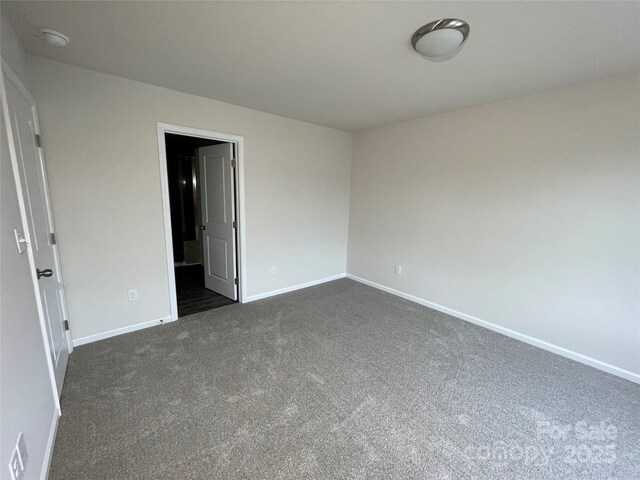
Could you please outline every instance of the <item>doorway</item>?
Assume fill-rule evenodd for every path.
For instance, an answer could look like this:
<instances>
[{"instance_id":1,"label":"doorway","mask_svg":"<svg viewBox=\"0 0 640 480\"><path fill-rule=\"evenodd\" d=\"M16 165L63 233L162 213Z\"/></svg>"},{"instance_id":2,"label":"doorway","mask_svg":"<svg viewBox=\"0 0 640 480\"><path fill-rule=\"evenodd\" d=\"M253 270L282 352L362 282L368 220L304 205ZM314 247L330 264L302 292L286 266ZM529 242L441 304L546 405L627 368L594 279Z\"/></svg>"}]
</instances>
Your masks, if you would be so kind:
<instances>
[{"instance_id":1,"label":"doorway","mask_svg":"<svg viewBox=\"0 0 640 480\"><path fill-rule=\"evenodd\" d=\"M243 300L242 209L242 185L241 164L242 138L228 135L163 124L158 124L158 131L167 253L167 264L170 288L171 315L174 319L224 306Z\"/></svg>"}]
</instances>

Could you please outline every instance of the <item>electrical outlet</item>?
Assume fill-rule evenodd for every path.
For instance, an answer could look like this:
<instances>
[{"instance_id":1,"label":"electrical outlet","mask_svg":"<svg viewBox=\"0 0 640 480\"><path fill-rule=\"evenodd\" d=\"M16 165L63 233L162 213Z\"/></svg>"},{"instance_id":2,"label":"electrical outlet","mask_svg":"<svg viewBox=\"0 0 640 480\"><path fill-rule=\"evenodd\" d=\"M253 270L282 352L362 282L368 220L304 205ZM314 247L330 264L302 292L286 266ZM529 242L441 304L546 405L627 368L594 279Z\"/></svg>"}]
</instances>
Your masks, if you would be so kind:
<instances>
[{"instance_id":1,"label":"electrical outlet","mask_svg":"<svg viewBox=\"0 0 640 480\"><path fill-rule=\"evenodd\" d=\"M138 300L138 293L137 289L129 289L128 292L128 300L129 302L133 302Z\"/></svg>"},{"instance_id":2,"label":"electrical outlet","mask_svg":"<svg viewBox=\"0 0 640 480\"><path fill-rule=\"evenodd\" d=\"M395 274L397 275L401 275L402 270L402 266L400 265L396 265L395 268Z\"/></svg>"},{"instance_id":3,"label":"electrical outlet","mask_svg":"<svg viewBox=\"0 0 640 480\"><path fill-rule=\"evenodd\" d=\"M271 274L275 274L277 271L277 269L276 265L272 265L271 268Z\"/></svg>"}]
</instances>

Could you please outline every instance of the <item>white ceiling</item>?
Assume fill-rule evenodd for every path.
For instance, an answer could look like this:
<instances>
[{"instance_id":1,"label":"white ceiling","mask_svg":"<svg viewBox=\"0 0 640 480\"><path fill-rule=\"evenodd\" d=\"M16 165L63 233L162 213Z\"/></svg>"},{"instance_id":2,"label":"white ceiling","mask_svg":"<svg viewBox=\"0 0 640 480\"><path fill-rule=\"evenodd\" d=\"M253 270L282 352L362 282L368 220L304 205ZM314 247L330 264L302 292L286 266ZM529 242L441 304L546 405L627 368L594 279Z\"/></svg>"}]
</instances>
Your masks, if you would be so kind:
<instances>
[{"instance_id":1,"label":"white ceiling","mask_svg":"<svg viewBox=\"0 0 640 480\"><path fill-rule=\"evenodd\" d=\"M322 125L354 131L573 84L610 75L640 70L640 2L188 2L2 2L2 8L27 51L42 57ZM411 34L424 23L447 16L465 19L472 27L468 42L458 56L446 63L429 63L413 51L409 42ZM39 27L49 27L67 34L72 40L66 49L52 48L35 36Z\"/></svg>"}]
</instances>

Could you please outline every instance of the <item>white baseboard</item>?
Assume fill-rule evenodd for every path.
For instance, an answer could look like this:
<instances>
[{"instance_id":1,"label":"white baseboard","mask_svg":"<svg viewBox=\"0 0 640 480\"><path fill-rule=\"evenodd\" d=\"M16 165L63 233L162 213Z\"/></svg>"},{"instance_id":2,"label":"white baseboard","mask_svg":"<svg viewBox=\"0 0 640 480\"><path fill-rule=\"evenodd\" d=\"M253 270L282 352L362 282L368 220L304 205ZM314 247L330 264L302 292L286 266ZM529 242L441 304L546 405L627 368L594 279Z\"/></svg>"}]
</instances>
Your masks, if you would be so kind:
<instances>
[{"instance_id":1,"label":"white baseboard","mask_svg":"<svg viewBox=\"0 0 640 480\"><path fill-rule=\"evenodd\" d=\"M348 275L345 273L341 273L333 276L288 287L258 294L249 296L246 298L244 303L247 303L266 298L302 289L339 279L344 278Z\"/></svg>"},{"instance_id":2,"label":"white baseboard","mask_svg":"<svg viewBox=\"0 0 640 480\"><path fill-rule=\"evenodd\" d=\"M56 407L54 414L46 447L43 461L42 470L40 476L41 480L46 480L48 479L51 462L56 435L60 415L60 411Z\"/></svg>"},{"instance_id":3,"label":"white baseboard","mask_svg":"<svg viewBox=\"0 0 640 480\"><path fill-rule=\"evenodd\" d=\"M112 337L173 321L170 315L160 319L149 321L108 331L97 334L79 338L73 340L73 346L75 347ZM243 303L247 303L277 295L317 285L346 277L346 273L342 273L337 275L284 288L254 295L247 297Z\"/></svg>"},{"instance_id":4,"label":"white baseboard","mask_svg":"<svg viewBox=\"0 0 640 480\"><path fill-rule=\"evenodd\" d=\"M171 315L158 319L140 323L92 335L75 339L73 341L73 346L76 347L108 338L139 330L167 323L172 321Z\"/></svg>"},{"instance_id":5,"label":"white baseboard","mask_svg":"<svg viewBox=\"0 0 640 480\"><path fill-rule=\"evenodd\" d=\"M496 332L568 358L593 367L631 381L640 384L640 374L635 373L598 360L553 344L544 341L469 315L394 289L347 273L346 277L372 287L450 315L486 328Z\"/></svg>"}]
</instances>

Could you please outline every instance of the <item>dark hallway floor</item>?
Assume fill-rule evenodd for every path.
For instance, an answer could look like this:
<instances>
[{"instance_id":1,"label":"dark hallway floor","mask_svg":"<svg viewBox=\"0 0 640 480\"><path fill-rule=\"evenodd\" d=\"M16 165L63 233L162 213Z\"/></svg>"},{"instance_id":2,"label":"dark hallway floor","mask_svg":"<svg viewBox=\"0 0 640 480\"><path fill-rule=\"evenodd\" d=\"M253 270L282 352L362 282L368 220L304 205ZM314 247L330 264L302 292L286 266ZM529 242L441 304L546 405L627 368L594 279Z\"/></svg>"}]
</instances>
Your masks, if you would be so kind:
<instances>
[{"instance_id":1,"label":"dark hallway floor","mask_svg":"<svg viewBox=\"0 0 640 480\"><path fill-rule=\"evenodd\" d=\"M234 301L217 293L207 289L204 285L204 267L201 265L190 265L175 267L177 301L178 305L178 316L181 317L213 309L234 303Z\"/></svg>"}]
</instances>

